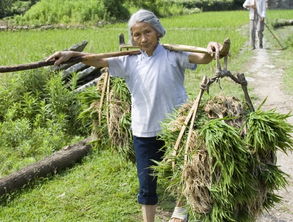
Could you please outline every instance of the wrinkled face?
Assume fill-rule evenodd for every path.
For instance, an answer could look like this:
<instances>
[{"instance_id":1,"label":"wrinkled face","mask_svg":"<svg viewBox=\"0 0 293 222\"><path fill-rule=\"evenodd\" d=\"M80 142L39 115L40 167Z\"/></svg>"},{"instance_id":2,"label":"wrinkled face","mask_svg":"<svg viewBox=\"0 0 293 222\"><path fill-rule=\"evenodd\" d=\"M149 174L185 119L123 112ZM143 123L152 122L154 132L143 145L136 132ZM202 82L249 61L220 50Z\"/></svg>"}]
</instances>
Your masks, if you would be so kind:
<instances>
[{"instance_id":1,"label":"wrinkled face","mask_svg":"<svg viewBox=\"0 0 293 222\"><path fill-rule=\"evenodd\" d=\"M139 47L140 49L144 51L150 56L151 56L158 43L159 38L159 34L150 24L143 22L139 22L134 25L133 25L131 29L132 35L132 39L135 45Z\"/></svg>"}]
</instances>

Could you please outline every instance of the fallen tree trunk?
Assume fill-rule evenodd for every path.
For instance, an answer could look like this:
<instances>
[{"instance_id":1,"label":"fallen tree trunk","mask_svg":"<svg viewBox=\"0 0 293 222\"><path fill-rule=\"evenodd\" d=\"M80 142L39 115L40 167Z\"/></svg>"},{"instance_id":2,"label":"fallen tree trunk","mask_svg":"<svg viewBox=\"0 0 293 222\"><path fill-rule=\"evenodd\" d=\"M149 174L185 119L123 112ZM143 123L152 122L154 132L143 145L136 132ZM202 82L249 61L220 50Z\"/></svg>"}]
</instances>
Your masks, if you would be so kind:
<instances>
[{"instance_id":1,"label":"fallen tree trunk","mask_svg":"<svg viewBox=\"0 0 293 222\"><path fill-rule=\"evenodd\" d=\"M65 169L73 165L77 162L81 160L91 149L91 144L89 146L90 138L81 141L75 144L67 146L56 152L52 155L40 161L22 169L6 177L0 179L0 196L17 190L22 188L27 185L35 179L48 176Z\"/></svg>"},{"instance_id":2,"label":"fallen tree trunk","mask_svg":"<svg viewBox=\"0 0 293 222\"><path fill-rule=\"evenodd\" d=\"M293 19L288 20L284 19L278 19L274 22L273 22L272 26L275 28L278 28L284 26L289 26L293 25Z\"/></svg>"}]
</instances>

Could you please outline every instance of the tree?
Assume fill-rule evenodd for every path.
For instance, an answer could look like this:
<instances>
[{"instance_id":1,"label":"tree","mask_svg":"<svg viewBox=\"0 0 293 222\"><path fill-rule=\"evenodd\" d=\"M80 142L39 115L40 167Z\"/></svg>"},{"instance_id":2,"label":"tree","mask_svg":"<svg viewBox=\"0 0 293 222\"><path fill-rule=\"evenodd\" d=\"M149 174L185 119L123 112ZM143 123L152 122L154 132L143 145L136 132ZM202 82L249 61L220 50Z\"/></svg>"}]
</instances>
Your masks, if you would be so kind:
<instances>
[{"instance_id":1,"label":"tree","mask_svg":"<svg viewBox=\"0 0 293 222\"><path fill-rule=\"evenodd\" d=\"M121 19L123 20L128 18L129 16L129 11L123 6L124 0L104 0L102 1L106 12L106 16L104 16L108 19L112 19L117 20Z\"/></svg>"},{"instance_id":2,"label":"tree","mask_svg":"<svg viewBox=\"0 0 293 222\"><path fill-rule=\"evenodd\" d=\"M139 8L147 9L155 13L156 14L158 14L158 4L161 4L159 3L164 1L160 0L128 0L128 2Z\"/></svg>"},{"instance_id":3,"label":"tree","mask_svg":"<svg viewBox=\"0 0 293 222\"><path fill-rule=\"evenodd\" d=\"M15 0L1 0L0 3L0 18L2 18L8 15L9 15L10 9L12 5Z\"/></svg>"},{"instance_id":4,"label":"tree","mask_svg":"<svg viewBox=\"0 0 293 222\"><path fill-rule=\"evenodd\" d=\"M234 7L238 8L242 8L242 6L244 2L244 0L233 0L233 3Z\"/></svg>"}]
</instances>

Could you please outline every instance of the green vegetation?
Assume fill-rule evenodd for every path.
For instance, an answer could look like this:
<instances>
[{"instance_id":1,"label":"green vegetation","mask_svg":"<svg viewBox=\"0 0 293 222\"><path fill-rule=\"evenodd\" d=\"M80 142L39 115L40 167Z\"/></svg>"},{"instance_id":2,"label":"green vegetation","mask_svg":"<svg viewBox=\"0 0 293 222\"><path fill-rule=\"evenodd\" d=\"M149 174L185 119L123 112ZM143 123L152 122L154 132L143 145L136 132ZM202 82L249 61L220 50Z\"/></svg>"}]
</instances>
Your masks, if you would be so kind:
<instances>
[{"instance_id":1,"label":"green vegetation","mask_svg":"<svg viewBox=\"0 0 293 222\"><path fill-rule=\"evenodd\" d=\"M82 110L82 106L78 99L78 95L74 94L71 90L65 88L62 84L60 76L56 75L54 76L48 71L37 70L37 71L28 72L24 75L19 75L13 78L2 77L0 88L0 94L1 100L0 105L1 109L0 116L0 131L1 135L0 139L1 145L1 177L21 168L42 158L49 155L53 152L70 143L75 142L80 140L82 136L88 134L90 129L86 129L83 125L81 121L77 119L79 114Z\"/></svg>"},{"instance_id":2,"label":"green vegetation","mask_svg":"<svg viewBox=\"0 0 293 222\"><path fill-rule=\"evenodd\" d=\"M200 109L194 125L189 125L175 155L174 154L174 146L186 116L192 105L192 101L179 109L171 119L165 121L162 137L166 142L166 153L163 160L155 168L163 185L170 194L174 195L177 199L182 198L192 210L195 218L205 222L222 221L234 221L245 222L254 221L259 213L272 207L280 199L274 192L286 185L286 175L275 164L275 155L277 150L285 152L292 151L293 141L290 135L293 130L293 126L285 121L290 115L279 114L274 111L265 111L258 110L249 113L239 101L231 97L221 97L217 96L206 102L202 101ZM226 107L230 107L229 112Z\"/></svg>"},{"instance_id":3,"label":"green vegetation","mask_svg":"<svg viewBox=\"0 0 293 222\"><path fill-rule=\"evenodd\" d=\"M239 9L239 3L236 1L223 1L221 0L217 1L213 0L207 1L194 1L196 2L180 1L154 0L135 1L135 0L75 0L76 1L67 0L63 1L59 0L42 0L36 3L38 4L29 3L22 11L27 11L17 16L16 15L14 20L16 24L23 25L63 24L80 24L95 25L108 22L126 20L131 12L140 8L148 9L154 12L161 17L176 15L190 14L197 13L208 8L210 9L219 10ZM15 8L20 7L21 1L14 2Z\"/></svg>"},{"instance_id":4,"label":"green vegetation","mask_svg":"<svg viewBox=\"0 0 293 222\"><path fill-rule=\"evenodd\" d=\"M280 54L277 56L273 57L273 59L278 66L282 69L284 70L283 81L286 92L290 94L293 94L292 87L293 89L293 65L291 62L287 62L293 57L293 30L292 26L286 26L275 29L271 26L271 24L276 22L276 20L281 18L284 19L292 19L292 10L284 10L280 11L269 11L268 14L267 18L267 22L270 26L271 30L274 32L281 43L285 50L282 50ZM267 39L274 48L280 49L280 45L278 43L268 30L265 30Z\"/></svg>"},{"instance_id":5,"label":"green vegetation","mask_svg":"<svg viewBox=\"0 0 293 222\"><path fill-rule=\"evenodd\" d=\"M42 180L35 184L34 189L27 189L21 193L17 193L9 198L13 198L5 204L0 205L0 222L33 221L46 221L50 222L73 221L85 222L92 221L115 221L136 222L140 220L136 217L139 213L140 209L136 203L136 191L137 183L135 175L135 169L132 164L119 161L116 156L108 152L100 152L96 151L84 159L81 164L69 170L62 174L57 175L52 178Z\"/></svg>"},{"instance_id":6,"label":"green vegetation","mask_svg":"<svg viewBox=\"0 0 293 222\"><path fill-rule=\"evenodd\" d=\"M10 16L23 13L27 10L34 4L39 0L1 0L0 3L0 18L7 17L5 16Z\"/></svg>"},{"instance_id":7,"label":"green vegetation","mask_svg":"<svg viewBox=\"0 0 293 222\"><path fill-rule=\"evenodd\" d=\"M0 175L3 176L15 171L48 155L64 146L82 139L91 133L90 119L81 120L78 115L89 106L89 101L97 95L94 87L81 94L75 94L69 89L62 86L62 81L58 73L53 73L46 69L41 69L33 71L25 71L17 73L1 74L0 93L0 132L0 157L1 162ZM0 221L96 221L139 221L140 216L139 209L135 201L137 185L135 168L132 164L122 161L117 154L96 146L91 155L85 158L81 164L59 175L35 183L33 188L28 188L19 193L8 196L5 202L0 205ZM41 60L57 50L61 50L83 40L90 41L85 51L98 53L118 50L118 34L123 33L127 36L126 23L111 24L101 28L63 30L0 32L0 44L1 52L0 65L8 65L26 63ZM232 45L229 69L241 72L249 51L245 50L239 56L239 51L247 40L247 36L243 36L239 31L240 26L248 23L248 15L246 11L202 13L177 17L165 18L161 20L167 31L167 35L162 39L162 43L175 43L205 47L209 41L217 41L222 42L228 36L231 40ZM203 75L214 76L215 61L209 65L200 65L195 73L190 71L186 75L186 84L190 97L198 93L199 83ZM214 85L210 90L210 95L225 94L241 97L242 93L239 87L229 81L222 81L223 90ZM165 210L169 210L173 205L164 198L160 204ZM272 11L272 15L280 11Z\"/></svg>"},{"instance_id":8,"label":"green vegetation","mask_svg":"<svg viewBox=\"0 0 293 222\"><path fill-rule=\"evenodd\" d=\"M92 0L82 1L84 0L72 1L68 0L64 1L56 0L49 0L47 1L41 1L33 6L22 16L16 16L15 19L16 23L21 24L32 24L36 25L45 24L55 24L60 23L69 24L67 23L75 24L86 23L90 22L107 21L121 19L125 19L129 16L129 12L122 5L122 1L109 1L99 0L101 1Z\"/></svg>"}]
</instances>

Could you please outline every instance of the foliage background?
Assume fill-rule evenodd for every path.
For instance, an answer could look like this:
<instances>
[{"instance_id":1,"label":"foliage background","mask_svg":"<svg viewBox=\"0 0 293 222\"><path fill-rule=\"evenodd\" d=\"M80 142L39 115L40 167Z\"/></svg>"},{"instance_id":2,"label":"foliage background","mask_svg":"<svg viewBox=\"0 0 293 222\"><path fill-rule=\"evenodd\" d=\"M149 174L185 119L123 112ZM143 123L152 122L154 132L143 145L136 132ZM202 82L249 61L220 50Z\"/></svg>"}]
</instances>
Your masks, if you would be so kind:
<instances>
[{"instance_id":1,"label":"foliage background","mask_svg":"<svg viewBox=\"0 0 293 222\"><path fill-rule=\"evenodd\" d=\"M130 13L137 9L142 8L148 9L160 16L180 15L188 13L192 13L209 10L224 10L241 9L242 5L241 1L237 0L197 0L193 1L187 0L173 0L171 1L165 0L87 0L36 0L0 0L0 18L16 15L16 23L21 25L28 24L32 25L47 24L55 24L60 23L67 24L88 23L95 24L102 21L112 22L127 19Z\"/></svg>"}]
</instances>

